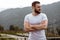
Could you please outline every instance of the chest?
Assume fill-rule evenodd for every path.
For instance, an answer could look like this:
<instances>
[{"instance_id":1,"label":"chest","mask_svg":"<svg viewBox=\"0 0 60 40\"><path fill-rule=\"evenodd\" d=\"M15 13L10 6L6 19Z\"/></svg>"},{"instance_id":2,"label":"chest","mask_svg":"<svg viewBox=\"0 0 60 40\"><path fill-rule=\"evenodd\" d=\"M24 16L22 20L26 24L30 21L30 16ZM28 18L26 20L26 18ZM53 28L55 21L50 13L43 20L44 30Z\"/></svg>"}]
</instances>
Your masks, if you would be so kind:
<instances>
[{"instance_id":1,"label":"chest","mask_svg":"<svg viewBox=\"0 0 60 40\"><path fill-rule=\"evenodd\" d=\"M42 20L42 16L38 16L34 17L33 16L29 17L29 23L32 24L40 24L40 23Z\"/></svg>"}]
</instances>

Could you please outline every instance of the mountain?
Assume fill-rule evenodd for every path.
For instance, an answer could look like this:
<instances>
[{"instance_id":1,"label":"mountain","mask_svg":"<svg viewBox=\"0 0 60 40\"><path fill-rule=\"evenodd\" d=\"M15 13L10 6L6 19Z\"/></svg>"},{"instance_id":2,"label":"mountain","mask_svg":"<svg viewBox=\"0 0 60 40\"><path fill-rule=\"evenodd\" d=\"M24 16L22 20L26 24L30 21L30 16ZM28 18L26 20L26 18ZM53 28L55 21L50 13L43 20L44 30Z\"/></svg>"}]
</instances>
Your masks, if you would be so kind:
<instances>
[{"instance_id":1,"label":"mountain","mask_svg":"<svg viewBox=\"0 0 60 40\"><path fill-rule=\"evenodd\" d=\"M26 15L32 12L32 8L30 7L25 7L23 8L15 8L7 9L1 12L0 13L0 24L4 26L5 29L9 29L9 26L13 24L14 25L19 25L19 27L23 28L23 23L25 15ZM42 11L44 14L45 12L49 20L49 25L47 26L51 27L52 24L54 26L52 27L59 26L60 25L59 21L60 22L59 16L60 18L60 2L55 2L57 3L54 3L46 5L42 5Z\"/></svg>"}]
</instances>

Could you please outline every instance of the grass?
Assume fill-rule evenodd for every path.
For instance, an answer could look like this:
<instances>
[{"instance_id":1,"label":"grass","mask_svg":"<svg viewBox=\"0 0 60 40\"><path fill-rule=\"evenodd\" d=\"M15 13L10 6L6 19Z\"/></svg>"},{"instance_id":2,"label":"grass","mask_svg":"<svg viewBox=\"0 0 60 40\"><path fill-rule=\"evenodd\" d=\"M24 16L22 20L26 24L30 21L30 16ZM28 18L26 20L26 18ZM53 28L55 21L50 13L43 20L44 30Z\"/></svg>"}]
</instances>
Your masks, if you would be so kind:
<instances>
[{"instance_id":1,"label":"grass","mask_svg":"<svg viewBox=\"0 0 60 40\"><path fill-rule=\"evenodd\" d=\"M0 38L0 40L15 40L17 39L11 38Z\"/></svg>"},{"instance_id":2,"label":"grass","mask_svg":"<svg viewBox=\"0 0 60 40\"><path fill-rule=\"evenodd\" d=\"M23 34L27 32L19 31L12 31L6 30L8 31L3 31L1 32L0 30L0 34L7 34L17 35L17 33L20 34L22 33ZM49 37L60 37L60 35L47 32L46 31L46 36ZM0 35L0 36L1 36L2 35Z\"/></svg>"}]
</instances>

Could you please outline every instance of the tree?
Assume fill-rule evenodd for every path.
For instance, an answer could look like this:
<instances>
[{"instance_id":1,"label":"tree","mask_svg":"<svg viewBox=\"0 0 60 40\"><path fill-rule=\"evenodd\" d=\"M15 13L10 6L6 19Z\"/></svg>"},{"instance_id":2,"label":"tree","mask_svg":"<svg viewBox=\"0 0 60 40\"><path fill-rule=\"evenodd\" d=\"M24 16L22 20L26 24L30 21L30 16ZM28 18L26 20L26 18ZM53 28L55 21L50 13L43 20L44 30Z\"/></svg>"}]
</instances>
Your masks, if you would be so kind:
<instances>
[{"instance_id":1,"label":"tree","mask_svg":"<svg viewBox=\"0 0 60 40\"><path fill-rule=\"evenodd\" d=\"M0 31L3 31L4 29L2 25L0 25Z\"/></svg>"},{"instance_id":2,"label":"tree","mask_svg":"<svg viewBox=\"0 0 60 40\"><path fill-rule=\"evenodd\" d=\"M10 30L14 30L14 25L10 25L10 29L9 27Z\"/></svg>"},{"instance_id":3,"label":"tree","mask_svg":"<svg viewBox=\"0 0 60 40\"><path fill-rule=\"evenodd\" d=\"M10 25L10 28L9 29L13 31L18 31L20 28L16 25Z\"/></svg>"}]
</instances>

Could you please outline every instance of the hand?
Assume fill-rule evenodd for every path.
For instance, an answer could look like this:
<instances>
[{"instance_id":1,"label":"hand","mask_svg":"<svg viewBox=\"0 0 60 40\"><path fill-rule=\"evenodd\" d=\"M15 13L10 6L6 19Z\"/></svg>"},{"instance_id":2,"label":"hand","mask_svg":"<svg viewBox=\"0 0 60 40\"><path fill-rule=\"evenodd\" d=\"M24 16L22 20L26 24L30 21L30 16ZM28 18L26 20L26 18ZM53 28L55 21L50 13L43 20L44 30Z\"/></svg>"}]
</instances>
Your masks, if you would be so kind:
<instances>
[{"instance_id":1,"label":"hand","mask_svg":"<svg viewBox=\"0 0 60 40\"><path fill-rule=\"evenodd\" d=\"M29 26L33 29L35 29L35 25L31 25Z\"/></svg>"}]
</instances>

